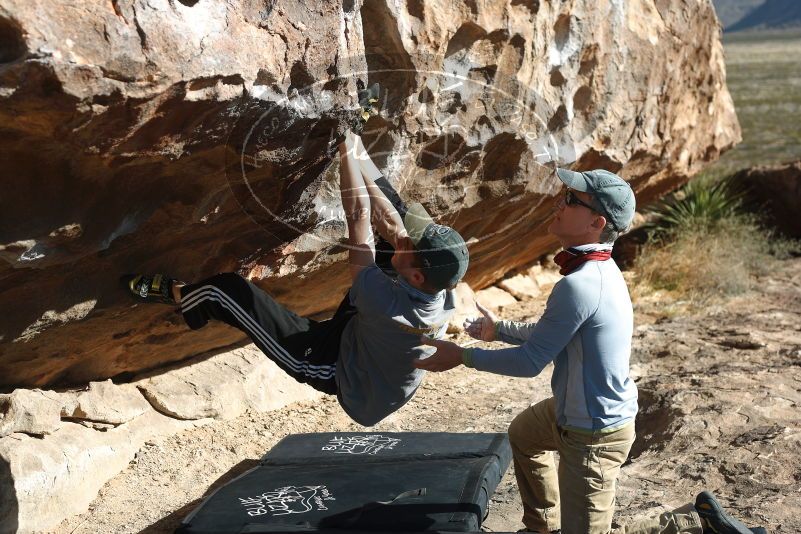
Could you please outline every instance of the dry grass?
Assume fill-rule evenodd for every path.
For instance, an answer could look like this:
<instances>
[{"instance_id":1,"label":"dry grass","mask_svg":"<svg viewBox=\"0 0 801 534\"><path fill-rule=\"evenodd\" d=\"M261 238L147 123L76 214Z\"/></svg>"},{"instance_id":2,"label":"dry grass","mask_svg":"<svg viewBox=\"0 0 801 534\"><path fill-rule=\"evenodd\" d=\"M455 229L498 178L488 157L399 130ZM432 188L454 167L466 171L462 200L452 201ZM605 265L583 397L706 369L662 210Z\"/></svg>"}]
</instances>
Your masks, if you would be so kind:
<instances>
[{"instance_id":1,"label":"dry grass","mask_svg":"<svg viewBox=\"0 0 801 534\"><path fill-rule=\"evenodd\" d=\"M719 220L712 224L684 224L646 243L642 249L635 263L636 281L633 291L635 298L659 292L675 301L682 301L690 305L707 305L712 302L745 293L753 287L757 277L770 271L776 262L792 254L798 245L778 237L758 224L753 218L746 215L734 215Z\"/></svg>"}]
</instances>

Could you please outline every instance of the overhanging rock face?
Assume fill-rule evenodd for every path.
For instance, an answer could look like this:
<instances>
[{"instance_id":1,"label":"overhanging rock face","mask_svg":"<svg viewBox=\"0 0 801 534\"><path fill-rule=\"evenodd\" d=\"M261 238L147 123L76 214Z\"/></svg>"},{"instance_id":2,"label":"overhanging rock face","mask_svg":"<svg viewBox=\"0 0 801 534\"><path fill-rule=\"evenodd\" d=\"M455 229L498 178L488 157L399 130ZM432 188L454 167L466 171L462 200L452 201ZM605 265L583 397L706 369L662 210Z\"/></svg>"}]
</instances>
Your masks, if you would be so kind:
<instances>
[{"instance_id":1,"label":"overhanging rock face","mask_svg":"<svg viewBox=\"0 0 801 534\"><path fill-rule=\"evenodd\" d=\"M554 246L544 230L556 185L545 162L553 160L576 169L604 167L629 178L642 205L681 183L739 140L739 130L725 79L718 25L710 1L552 2L525 0L462 3L440 0L297 1L115 0L110 2L5 0L0 10L0 150L3 186L0 202L0 387L76 384L148 369L243 340L241 333L215 324L191 333L168 307L133 305L116 284L120 273L165 272L190 281L231 269L248 276L300 314L325 313L338 304L348 285L336 186L338 171L327 154L329 141L353 119L356 78L387 88L381 116L371 119L364 134L371 153L404 197L419 201L469 239L472 262L466 281L479 288Z\"/></svg>"}]
</instances>

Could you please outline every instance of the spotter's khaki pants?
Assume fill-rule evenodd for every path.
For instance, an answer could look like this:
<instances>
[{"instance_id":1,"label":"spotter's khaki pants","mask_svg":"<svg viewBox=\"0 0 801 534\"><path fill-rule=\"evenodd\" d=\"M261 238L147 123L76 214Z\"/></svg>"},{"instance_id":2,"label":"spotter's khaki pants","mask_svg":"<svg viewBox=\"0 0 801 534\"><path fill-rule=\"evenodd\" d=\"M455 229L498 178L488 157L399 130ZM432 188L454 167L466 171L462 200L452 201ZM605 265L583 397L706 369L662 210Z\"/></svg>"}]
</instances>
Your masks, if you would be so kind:
<instances>
[{"instance_id":1,"label":"spotter's khaki pants","mask_svg":"<svg viewBox=\"0 0 801 534\"><path fill-rule=\"evenodd\" d=\"M633 443L635 435L633 423L610 433L585 434L560 428L556 424L554 398L549 398L524 410L514 419L509 428L509 437L512 448L515 473L524 508L523 522L528 530L544 533L562 528L562 534L610 534L615 502L616 479ZM658 517L628 525L615 530L613 534L651 534L702 533L700 519L691 504ZM558 451L560 460L557 472L552 451Z\"/></svg>"}]
</instances>

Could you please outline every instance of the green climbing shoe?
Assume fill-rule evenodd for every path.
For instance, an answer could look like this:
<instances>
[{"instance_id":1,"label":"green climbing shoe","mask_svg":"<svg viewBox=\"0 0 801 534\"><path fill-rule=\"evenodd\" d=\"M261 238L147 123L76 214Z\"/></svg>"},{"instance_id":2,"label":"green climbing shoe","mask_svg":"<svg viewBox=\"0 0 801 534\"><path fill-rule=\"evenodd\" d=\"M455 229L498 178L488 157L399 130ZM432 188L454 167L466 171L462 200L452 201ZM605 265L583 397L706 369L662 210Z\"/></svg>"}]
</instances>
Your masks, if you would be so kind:
<instances>
[{"instance_id":1,"label":"green climbing shoe","mask_svg":"<svg viewBox=\"0 0 801 534\"><path fill-rule=\"evenodd\" d=\"M361 107L361 118L366 122L370 117L379 113L380 109L380 95L381 89L379 84L377 83L372 84L369 88L364 89L364 84L361 80L357 80L357 93L360 109Z\"/></svg>"},{"instance_id":2,"label":"green climbing shoe","mask_svg":"<svg viewBox=\"0 0 801 534\"><path fill-rule=\"evenodd\" d=\"M136 274L122 275L120 280L124 286L135 299L141 302L148 302L175 305L176 303L173 297L172 290L174 279L161 274L148 275Z\"/></svg>"}]
</instances>

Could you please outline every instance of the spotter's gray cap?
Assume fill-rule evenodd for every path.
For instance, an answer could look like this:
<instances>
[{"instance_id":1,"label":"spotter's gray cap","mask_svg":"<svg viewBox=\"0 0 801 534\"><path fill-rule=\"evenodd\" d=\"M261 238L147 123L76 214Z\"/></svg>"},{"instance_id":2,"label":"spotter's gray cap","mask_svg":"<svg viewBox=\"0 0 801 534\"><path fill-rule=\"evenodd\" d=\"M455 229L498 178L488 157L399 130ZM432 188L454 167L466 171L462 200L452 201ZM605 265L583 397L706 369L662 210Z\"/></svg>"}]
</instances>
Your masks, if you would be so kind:
<instances>
[{"instance_id":1,"label":"spotter's gray cap","mask_svg":"<svg viewBox=\"0 0 801 534\"><path fill-rule=\"evenodd\" d=\"M627 182L614 173L604 170L595 170L578 172L557 167L556 172L560 180L570 189L590 194L597 212L603 215L616 231L621 232L628 229L633 219L636 207L635 197L633 191Z\"/></svg>"}]
</instances>

